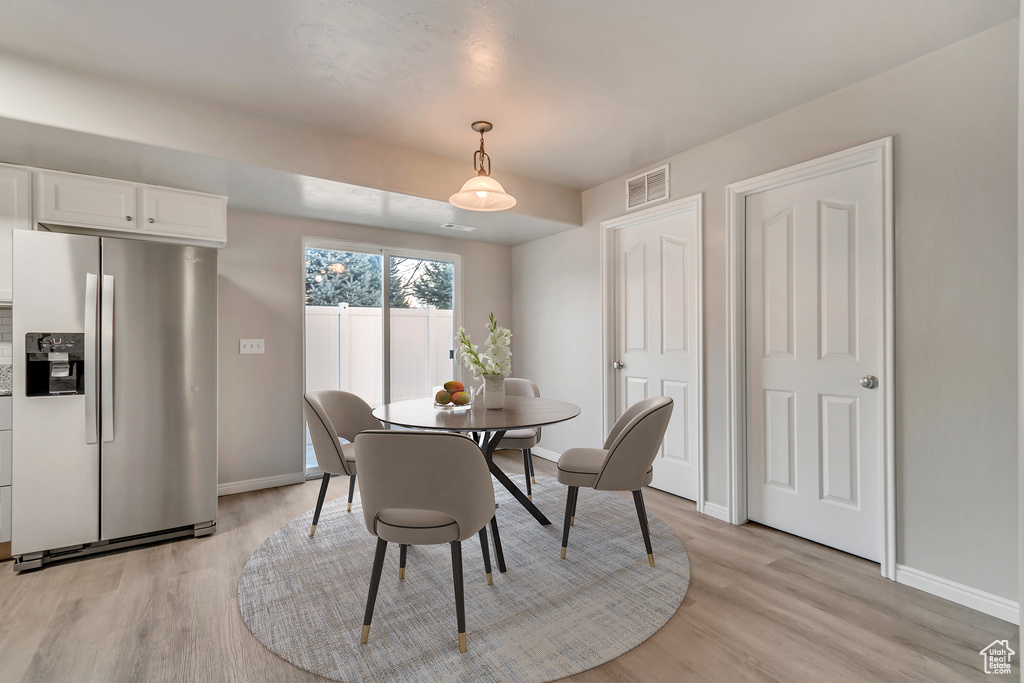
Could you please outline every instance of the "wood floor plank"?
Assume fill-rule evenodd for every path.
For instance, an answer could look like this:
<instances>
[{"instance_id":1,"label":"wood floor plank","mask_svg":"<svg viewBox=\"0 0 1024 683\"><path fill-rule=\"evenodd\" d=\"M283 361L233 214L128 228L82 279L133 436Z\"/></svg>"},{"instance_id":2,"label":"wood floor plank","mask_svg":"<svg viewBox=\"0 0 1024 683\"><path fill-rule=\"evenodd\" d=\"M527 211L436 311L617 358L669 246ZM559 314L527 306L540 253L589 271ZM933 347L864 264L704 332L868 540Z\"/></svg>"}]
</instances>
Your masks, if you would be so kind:
<instances>
[{"instance_id":1,"label":"wood floor plank","mask_svg":"<svg viewBox=\"0 0 1024 683\"><path fill-rule=\"evenodd\" d=\"M755 524L734 526L697 513L693 503L653 489L644 493L647 509L669 525L683 541L691 560L691 586L676 615L652 638L619 658L569 679L576 682L671 681L797 681L982 680L980 648L995 639L1009 638L1018 651L1017 627L880 577L877 564ZM293 667L263 647L247 629L237 609L237 580L248 557L271 533L315 505L319 481L220 498L217 533L210 537L179 541L57 565L16 577L5 562L0 568L0 632L0 681L321 681L319 677ZM521 473L520 454L506 452L495 456L506 472ZM347 495L347 481L341 477L328 488L328 500ZM554 477L554 464L535 457L537 476ZM537 486L561 486L550 477ZM362 523L359 506L352 513Z\"/></svg>"}]
</instances>

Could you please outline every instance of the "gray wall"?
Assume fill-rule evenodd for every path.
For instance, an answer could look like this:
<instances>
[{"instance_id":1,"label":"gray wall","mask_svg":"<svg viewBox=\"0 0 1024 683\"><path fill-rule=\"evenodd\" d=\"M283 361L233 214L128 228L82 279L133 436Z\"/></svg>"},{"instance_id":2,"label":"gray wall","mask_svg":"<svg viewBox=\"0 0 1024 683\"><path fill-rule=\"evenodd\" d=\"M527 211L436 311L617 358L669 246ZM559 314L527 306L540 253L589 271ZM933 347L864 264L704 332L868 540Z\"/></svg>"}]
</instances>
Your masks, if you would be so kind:
<instances>
[{"instance_id":1,"label":"gray wall","mask_svg":"<svg viewBox=\"0 0 1024 683\"><path fill-rule=\"evenodd\" d=\"M705 300L707 497L712 503L726 504L727 385L725 185L892 134L895 138L898 563L1010 599L1017 599L1017 428L1016 348L1017 24L1014 20L860 83L671 158L671 198L705 193ZM573 446L598 446L602 440L599 222L623 214L623 181L637 171L584 192L584 227L513 248L513 324L518 336L517 372L536 380L544 393L580 404L582 417L546 431L543 447L557 452Z\"/></svg>"},{"instance_id":2,"label":"gray wall","mask_svg":"<svg viewBox=\"0 0 1024 683\"><path fill-rule=\"evenodd\" d=\"M465 325L475 340L484 340L487 317L491 311L507 325L511 319L509 247L321 221L231 210L228 214L228 246L219 253L219 482L223 484L301 472L305 456L301 396L303 392L303 317L304 278L302 240L306 235L458 254L462 256ZM239 355L239 338L265 338L265 355Z\"/></svg>"}]
</instances>

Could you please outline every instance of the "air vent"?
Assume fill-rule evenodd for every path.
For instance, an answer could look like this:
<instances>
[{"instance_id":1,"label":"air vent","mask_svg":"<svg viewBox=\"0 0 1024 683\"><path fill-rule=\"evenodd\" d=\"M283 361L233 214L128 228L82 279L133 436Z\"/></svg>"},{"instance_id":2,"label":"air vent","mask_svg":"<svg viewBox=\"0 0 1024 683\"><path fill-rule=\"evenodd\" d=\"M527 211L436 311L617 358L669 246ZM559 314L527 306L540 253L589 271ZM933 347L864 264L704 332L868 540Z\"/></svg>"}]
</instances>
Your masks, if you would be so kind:
<instances>
[{"instance_id":1,"label":"air vent","mask_svg":"<svg viewBox=\"0 0 1024 683\"><path fill-rule=\"evenodd\" d=\"M465 232L476 232L478 228L470 226L461 225L452 223L446 223L439 226L446 229Z\"/></svg>"},{"instance_id":2,"label":"air vent","mask_svg":"<svg viewBox=\"0 0 1024 683\"><path fill-rule=\"evenodd\" d=\"M627 210L639 208L668 198L669 194L669 165L665 165L629 179L626 182L626 206Z\"/></svg>"}]
</instances>

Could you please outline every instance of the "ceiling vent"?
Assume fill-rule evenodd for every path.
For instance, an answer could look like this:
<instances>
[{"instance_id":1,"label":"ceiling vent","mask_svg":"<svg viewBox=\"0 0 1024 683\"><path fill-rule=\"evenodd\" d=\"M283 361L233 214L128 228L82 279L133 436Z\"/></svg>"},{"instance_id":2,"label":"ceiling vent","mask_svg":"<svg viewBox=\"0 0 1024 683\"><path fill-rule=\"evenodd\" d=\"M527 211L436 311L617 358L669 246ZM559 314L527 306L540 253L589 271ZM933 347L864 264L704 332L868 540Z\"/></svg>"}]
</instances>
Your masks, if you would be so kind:
<instances>
[{"instance_id":1,"label":"ceiling vent","mask_svg":"<svg viewBox=\"0 0 1024 683\"><path fill-rule=\"evenodd\" d=\"M669 198L669 164L660 167L626 180L626 210L639 208Z\"/></svg>"},{"instance_id":2,"label":"ceiling vent","mask_svg":"<svg viewBox=\"0 0 1024 683\"><path fill-rule=\"evenodd\" d=\"M470 226L461 225L452 223L445 223L440 226L441 228L458 231L467 232L476 232L478 228Z\"/></svg>"}]
</instances>

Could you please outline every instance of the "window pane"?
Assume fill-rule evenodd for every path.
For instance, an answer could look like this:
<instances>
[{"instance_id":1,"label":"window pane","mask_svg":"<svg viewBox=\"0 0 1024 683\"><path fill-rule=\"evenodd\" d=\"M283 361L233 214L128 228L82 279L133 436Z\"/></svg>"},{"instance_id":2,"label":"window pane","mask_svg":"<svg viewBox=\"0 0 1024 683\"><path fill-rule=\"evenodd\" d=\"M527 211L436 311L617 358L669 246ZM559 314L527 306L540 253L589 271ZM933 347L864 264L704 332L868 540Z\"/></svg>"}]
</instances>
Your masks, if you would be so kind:
<instances>
[{"instance_id":1,"label":"window pane","mask_svg":"<svg viewBox=\"0 0 1024 683\"><path fill-rule=\"evenodd\" d=\"M321 249L306 249L305 258L306 391L337 389L357 394L373 407L381 406L383 379L382 336L382 255ZM316 460L307 428L306 437L306 468L316 467Z\"/></svg>"},{"instance_id":2,"label":"window pane","mask_svg":"<svg viewBox=\"0 0 1024 683\"><path fill-rule=\"evenodd\" d=\"M452 262L392 256L389 263L390 296L391 401L432 396L447 381L452 380L454 366L451 357L454 333L453 322L454 266Z\"/></svg>"}]
</instances>

